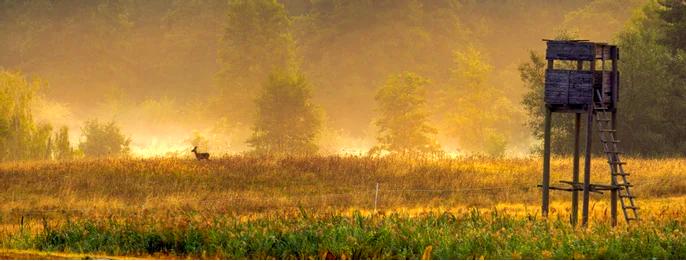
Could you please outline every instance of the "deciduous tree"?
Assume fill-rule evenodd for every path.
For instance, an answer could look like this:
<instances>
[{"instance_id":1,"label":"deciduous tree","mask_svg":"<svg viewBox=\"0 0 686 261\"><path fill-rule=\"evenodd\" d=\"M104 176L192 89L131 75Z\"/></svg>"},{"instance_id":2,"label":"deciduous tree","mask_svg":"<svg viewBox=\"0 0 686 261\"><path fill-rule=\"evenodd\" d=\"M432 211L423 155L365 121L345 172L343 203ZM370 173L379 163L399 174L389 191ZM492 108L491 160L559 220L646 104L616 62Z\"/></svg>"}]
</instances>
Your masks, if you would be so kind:
<instances>
[{"instance_id":1,"label":"deciduous tree","mask_svg":"<svg viewBox=\"0 0 686 261\"><path fill-rule=\"evenodd\" d=\"M34 122L31 109L32 101L36 93L43 84L38 80L30 80L20 73L16 72L0 71L0 161L13 160L40 159L48 159L50 154L50 135L51 127L46 124L40 124L37 126Z\"/></svg>"},{"instance_id":2,"label":"deciduous tree","mask_svg":"<svg viewBox=\"0 0 686 261\"><path fill-rule=\"evenodd\" d=\"M116 157L128 155L129 149L130 139L123 135L119 127L114 122L102 123L96 120L90 120L92 121L87 121L82 129L82 136L84 140L79 144L79 148L83 152L85 156L92 157Z\"/></svg>"},{"instance_id":3,"label":"deciduous tree","mask_svg":"<svg viewBox=\"0 0 686 261\"><path fill-rule=\"evenodd\" d=\"M377 154L383 152L387 152L401 155L435 153L441 149L432 136L436 134L436 129L429 125L428 120L429 114L426 103L426 85L429 81L427 79L409 72L390 76L384 85L378 91L375 98L380 116L376 121L379 131L377 145L371 149L370 154Z\"/></svg>"},{"instance_id":4,"label":"deciduous tree","mask_svg":"<svg viewBox=\"0 0 686 261\"><path fill-rule=\"evenodd\" d=\"M257 154L283 155L288 154L312 154L318 152L317 139L321 126L321 117L319 108L311 102L311 88L302 74L290 72L280 72L270 75L268 82L264 84L260 96L256 101L257 115L253 128L253 137L247 141Z\"/></svg>"}]
</instances>

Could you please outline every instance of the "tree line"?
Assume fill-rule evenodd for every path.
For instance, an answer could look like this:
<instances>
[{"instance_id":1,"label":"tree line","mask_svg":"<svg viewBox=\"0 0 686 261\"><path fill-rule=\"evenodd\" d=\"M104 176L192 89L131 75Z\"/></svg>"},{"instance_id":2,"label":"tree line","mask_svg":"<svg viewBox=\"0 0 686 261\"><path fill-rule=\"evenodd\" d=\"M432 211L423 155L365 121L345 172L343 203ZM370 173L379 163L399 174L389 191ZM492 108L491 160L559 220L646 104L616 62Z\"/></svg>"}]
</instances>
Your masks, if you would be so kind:
<instances>
[{"instance_id":1,"label":"tree line","mask_svg":"<svg viewBox=\"0 0 686 261\"><path fill-rule=\"evenodd\" d=\"M532 52L529 61L519 66L520 77L529 90L520 104L501 86L493 82L494 69L478 46L458 45L468 39L468 29L457 16L457 10L464 7L453 1L306 1L288 6L276 0L233 0L212 2L215 11L197 18L203 23L214 21L210 27L218 36L216 74L212 75L214 90L201 111L250 125L252 134L246 141L257 154L310 154L318 152L318 139L333 117L339 125L355 121L351 126L364 126L362 115L374 115L378 144L369 152L373 154L441 153L436 136L448 136L466 150L502 156L512 142L527 138L507 130L524 126L520 114L528 113L527 126L537 138L541 138L543 82L545 63L540 52ZM679 117L684 111L684 39L672 36L683 34L684 4L679 0L648 2L615 39L621 50L620 132L620 136L630 154L683 154L686 144L686 127ZM19 151L18 147L30 148L20 158L40 158L57 154L53 148L62 129L53 133L51 126L32 123L29 108L3 110L5 123L0 122L0 137L6 140L5 151ZM121 41L121 49L133 44L119 37L131 27L131 17L145 17L115 1L110 3L89 3L104 15L92 25L107 33L103 39ZM97 137L111 137L112 143L96 150L80 144L75 153L126 154L129 141L113 123L85 122L82 132ZM164 20L173 25L179 16L200 15L195 11L204 9L189 1L148 2L148 5L173 5ZM572 121L557 117L554 122L554 151L568 154ZM21 94L11 94L2 99L8 109L27 103ZM109 69L131 65L132 61L113 59L95 63ZM197 34L192 24L181 24L174 35ZM359 93L366 93L374 102L370 103L362 99L351 99ZM191 44L198 45L200 40L210 36L188 37ZM24 120L22 124L12 125L15 118ZM323 96L328 103L316 104ZM572 32L559 37L576 37ZM367 26L369 30L348 30ZM365 63L361 57L374 62Z\"/></svg>"}]
</instances>

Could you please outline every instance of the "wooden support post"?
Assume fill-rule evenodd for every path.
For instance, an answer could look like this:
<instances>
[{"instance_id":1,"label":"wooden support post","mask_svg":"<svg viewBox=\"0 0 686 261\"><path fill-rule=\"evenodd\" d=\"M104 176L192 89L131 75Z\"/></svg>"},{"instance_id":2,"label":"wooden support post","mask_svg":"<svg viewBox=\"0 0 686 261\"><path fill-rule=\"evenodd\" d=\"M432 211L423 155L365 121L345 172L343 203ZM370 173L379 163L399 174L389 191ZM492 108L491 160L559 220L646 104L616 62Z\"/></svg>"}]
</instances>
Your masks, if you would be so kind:
<instances>
[{"instance_id":1,"label":"wooden support post","mask_svg":"<svg viewBox=\"0 0 686 261\"><path fill-rule=\"evenodd\" d=\"M544 150L543 169L542 192L542 215L547 218L549 206L549 194L550 172L550 158L551 130L552 112L548 107L546 110L544 125Z\"/></svg>"},{"instance_id":2,"label":"wooden support post","mask_svg":"<svg viewBox=\"0 0 686 261\"><path fill-rule=\"evenodd\" d=\"M574 142L573 165L573 174L572 181L574 190L572 192L572 201L571 218L570 220L572 225L575 226L578 222L578 190L575 190L579 183L579 166L580 136L580 123L581 113L575 113L575 137Z\"/></svg>"},{"instance_id":3,"label":"wooden support post","mask_svg":"<svg viewBox=\"0 0 686 261\"><path fill-rule=\"evenodd\" d=\"M590 194L591 172L591 163L592 141L592 137L594 106L592 103L588 108L587 124L586 129L586 146L585 163L584 178L583 195L582 224L585 228L588 224L589 212ZM595 71L595 60L590 62L590 71L593 72ZM598 97L598 99L602 99L602 97Z\"/></svg>"},{"instance_id":4,"label":"wooden support post","mask_svg":"<svg viewBox=\"0 0 686 261\"><path fill-rule=\"evenodd\" d=\"M617 107L618 98L619 84L619 78L617 64L618 63L619 55L617 47L612 47L611 50L611 55L612 63L611 67L612 75L612 105L613 111L616 111Z\"/></svg>"},{"instance_id":5,"label":"wooden support post","mask_svg":"<svg viewBox=\"0 0 686 261\"><path fill-rule=\"evenodd\" d=\"M578 202L579 197L577 187L579 183L579 164L580 142L580 123L581 113L575 113L574 149L573 152L573 168L572 185L573 189L572 194L572 203L570 222L573 226L576 226L578 222ZM577 61L577 70L580 71L583 69L583 61Z\"/></svg>"},{"instance_id":6,"label":"wooden support post","mask_svg":"<svg viewBox=\"0 0 686 261\"><path fill-rule=\"evenodd\" d=\"M582 224L584 227L587 226L589 214L590 187L591 177L591 158L592 137L593 117L593 110L589 108L587 116L586 136L585 159L584 179L583 190L582 220Z\"/></svg>"},{"instance_id":7,"label":"wooden support post","mask_svg":"<svg viewBox=\"0 0 686 261\"><path fill-rule=\"evenodd\" d=\"M613 188L611 191L611 205L610 203L611 211L611 222L612 226L617 226L617 205L618 197L617 176L613 174L619 172L618 168L619 167L615 166L610 168L612 173L611 178L611 184ZM611 114L611 127L615 132L615 138L617 138L616 128L616 109ZM614 157L613 161L618 161L618 159Z\"/></svg>"}]
</instances>

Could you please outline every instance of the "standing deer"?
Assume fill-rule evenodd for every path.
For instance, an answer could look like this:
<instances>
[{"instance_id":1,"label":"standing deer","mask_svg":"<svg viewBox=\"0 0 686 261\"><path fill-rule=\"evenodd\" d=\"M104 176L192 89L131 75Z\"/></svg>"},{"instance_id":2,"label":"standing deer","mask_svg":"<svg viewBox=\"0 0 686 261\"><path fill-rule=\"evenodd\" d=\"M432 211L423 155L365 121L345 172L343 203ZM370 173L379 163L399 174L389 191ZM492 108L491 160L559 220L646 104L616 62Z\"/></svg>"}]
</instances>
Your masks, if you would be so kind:
<instances>
[{"instance_id":1,"label":"standing deer","mask_svg":"<svg viewBox=\"0 0 686 261\"><path fill-rule=\"evenodd\" d=\"M195 155L197 160L209 160L209 153L198 153L197 150L197 146L195 146L192 151Z\"/></svg>"}]
</instances>

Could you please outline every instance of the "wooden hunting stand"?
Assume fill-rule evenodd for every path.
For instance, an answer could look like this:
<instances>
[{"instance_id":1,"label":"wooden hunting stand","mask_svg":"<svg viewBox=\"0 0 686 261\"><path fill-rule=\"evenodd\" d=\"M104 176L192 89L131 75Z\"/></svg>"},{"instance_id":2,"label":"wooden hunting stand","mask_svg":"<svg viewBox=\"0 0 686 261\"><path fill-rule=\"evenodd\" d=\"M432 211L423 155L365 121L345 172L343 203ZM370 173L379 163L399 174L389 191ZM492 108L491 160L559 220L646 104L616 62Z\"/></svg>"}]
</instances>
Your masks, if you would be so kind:
<instances>
[{"instance_id":1,"label":"wooden hunting stand","mask_svg":"<svg viewBox=\"0 0 686 261\"><path fill-rule=\"evenodd\" d=\"M545 40L547 44L546 58L547 66L545 77L545 94L544 98L546 110L545 117L543 175L542 183L542 214L547 217L549 206L549 190L556 190L572 192L571 223L576 226L578 219L578 192L583 190L582 225L586 226L588 222L590 193L611 192L611 214L613 226L617 224L617 202L620 202L626 222L638 220L637 206L630 189L631 185L628 180L629 173L624 172L623 166L625 162L620 161L618 146L619 140L616 139L616 119L619 84L619 74L617 66L619 55L617 46L601 43L595 43L583 40ZM551 120L553 113L575 113L575 125L572 181L560 181L561 186L550 186L550 164ZM610 185L591 184L591 156L593 119L597 122L597 130L610 167ZM581 114L586 114L585 155L584 177L583 183L579 183L579 163Z\"/></svg>"}]
</instances>

